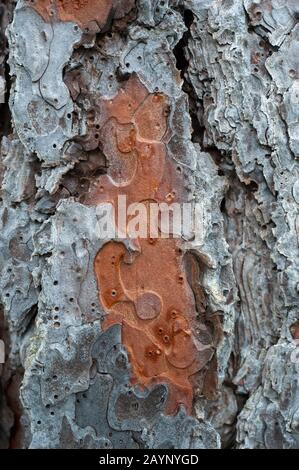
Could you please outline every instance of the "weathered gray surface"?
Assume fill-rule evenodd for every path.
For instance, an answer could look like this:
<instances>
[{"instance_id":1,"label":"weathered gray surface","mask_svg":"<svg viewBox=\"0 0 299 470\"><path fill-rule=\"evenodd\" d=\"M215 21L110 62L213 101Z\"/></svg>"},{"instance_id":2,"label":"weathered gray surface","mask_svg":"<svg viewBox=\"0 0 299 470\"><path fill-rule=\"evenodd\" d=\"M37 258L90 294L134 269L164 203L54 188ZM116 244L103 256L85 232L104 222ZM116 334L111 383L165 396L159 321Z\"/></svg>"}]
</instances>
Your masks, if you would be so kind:
<instances>
[{"instance_id":1,"label":"weathered gray surface","mask_svg":"<svg viewBox=\"0 0 299 470\"><path fill-rule=\"evenodd\" d=\"M9 65L13 81L10 100L14 133L2 139L0 164L4 167L0 221L1 298L10 338L10 371L25 370L20 392L24 411L15 439L18 446L56 448L169 447L216 448L220 445L244 448L299 448L299 414L298 361L295 339L299 338L298 293L298 229L299 81L298 2L294 0L240 0L170 1L138 0L136 13L130 12L125 20L114 21L111 34L83 37L73 23L50 25L20 0L8 31L10 51ZM193 194L205 206L205 224L200 243L188 242L185 247L200 256L203 271L199 282L205 293L207 313L221 315L223 334L217 346L218 374L218 398L205 399L199 389L194 402L194 417L187 417L183 409L174 417L163 415L163 401L167 390L161 385L146 393L128 386L130 365L117 326L101 333L102 308L99 303L92 261L104 242L99 238L94 226L100 210L81 204L83 176L90 183L97 164L91 158L95 146L88 128L88 111L102 95L114 97L125 75L135 72L150 91L159 90L169 97L173 111L169 118L170 139L167 145L168 154L183 165ZM9 434L16 408L3 404L5 433ZM76 82L85 87L84 100L76 92ZM87 136L79 145L72 140L77 136ZM82 75L78 83L76 76L78 69Z\"/></svg>"}]
</instances>

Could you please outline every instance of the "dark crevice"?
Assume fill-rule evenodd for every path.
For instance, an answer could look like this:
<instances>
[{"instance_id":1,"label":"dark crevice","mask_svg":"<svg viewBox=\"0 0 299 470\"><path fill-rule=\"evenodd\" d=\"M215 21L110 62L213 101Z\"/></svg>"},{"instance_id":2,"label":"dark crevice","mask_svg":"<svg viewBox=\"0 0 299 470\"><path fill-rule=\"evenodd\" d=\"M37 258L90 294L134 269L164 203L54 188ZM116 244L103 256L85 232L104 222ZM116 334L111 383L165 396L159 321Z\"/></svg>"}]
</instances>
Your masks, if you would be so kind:
<instances>
[{"instance_id":1,"label":"dark crevice","mask_svg":"<svg viewBox=\"0 0 299 470\"><path fill-rule=\"evenodd\" d=\"M25 318L24 323L22 326L22 330L18 332L18 334L19 336L27 334L35 325L35 321L38 313L38 305L36 304L32 306L26 316L26 320Z\"/></svg>"},{"instance_id":2,"label":"dark crevice","mask_svg":"<svg viewBox=\"0 0 299 470\"><path fill-rule=\"evenodd\" d=\"M220 209L222 213L226 213L226 202L225 198L223 198L220 205Z\"/></svg>"},{"instance_id":3,"label":"dark crevice","mask_svg":"<svg viewBox=\"0 0 299 470\"><path fill-rule=\"evenodd\" d=\"M183 17L185 25L186 25L187 29L184 33L181 39L177 44L174 49L174 54L176 58L176 65L178 70L180 70L182 79L185 80L185 72L187 72L189 64L185 54L184 48L188 46L188 42L191 35L190 29L192 24L194 20L194 16L191 10L186 10L181 13Z\"/></svg>"},{"instance_id":4,"label":"dark crevice","mask_svg":"<svg viewBox=\"0 0 299 470\"><path fill-rule=\"evenodd\" d=\"M9 73L9 69L8 62L7 64L8 54L5 58L5 75L4 73L6 83L6 87L5 102L2 106L1 112L0 135L7 136L11 134L12 132L12 124L11 113L9 105L9 100L11 88L11 78Z\"/></svg>"},{"instance_id":5,"label":"dark crevice","mask_svg":"<svg viewBox=\"0 0 299 470\"><path fill-rule=\"evenodd\" d=\"M3 136L7 136L12 132L11 119L11 115L8 102L9 102L10 91L11 87L11 81L9 73L9 67L7 62L8 58L8 44L7 39L5 35L5 30L7 22L11 19L12 10L13 8L14 2L1 1L0 4L0 75L4 78L6 83L6 87L5 96L3 97L0 96L0 143Z\"/></svg>"},{"instance_id":6,"label":"dark crevice","mask_svg":"<svg viewBox=\"0 0 299 470\"><path fill-rule=\"evenodd\" d=\"M180 41L178 42L173 51L176 59L176 66L180 73L181 77L183 80L183 84L182 88L188 97L189 103L189 112L192 124L192 141L198 143L203 144L204 128L200 123L198 117L199 107L202 103L198 103L198 98L194 89L188 77L188 73L189 63L186 52L190 38L192 37L191 33L191 29L194 19L194 15L192 11L188 9L182 10L181 8L180 13L184 20L185 25L187 29L184 33Z\"/></svg>"}]
</instances>

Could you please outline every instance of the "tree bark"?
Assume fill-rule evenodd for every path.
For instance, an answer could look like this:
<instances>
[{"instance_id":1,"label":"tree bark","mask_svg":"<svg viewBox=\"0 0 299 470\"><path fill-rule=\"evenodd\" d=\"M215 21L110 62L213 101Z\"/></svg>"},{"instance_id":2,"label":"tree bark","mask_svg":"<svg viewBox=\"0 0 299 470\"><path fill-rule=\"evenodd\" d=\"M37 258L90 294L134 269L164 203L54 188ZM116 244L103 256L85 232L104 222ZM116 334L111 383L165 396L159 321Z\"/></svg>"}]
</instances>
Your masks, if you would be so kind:
<instances>
[{"instance_id":1,"label":"tree bark","mask_svg":"<svg viewBox=\"0 0 299 470\"><path fill-rule=\"evenodd\" d=\"M295 448L299 448L299 352L298 279L299 33L297 0L103 0L19 2L1 1L0 91L5 81L7 92L1 108L0 201L0 334L6 345L6 362L0 370L0 447L27 448ZM109 204L116 208L119 195L125 195L130 203L151 202L189 204L200 211L200 224L178 238L131 240L130 234L122 239L102 237L97 227ZM3 32L11 18L6 34L8 42L6 48Z\"/></svg>"}]
</instances>

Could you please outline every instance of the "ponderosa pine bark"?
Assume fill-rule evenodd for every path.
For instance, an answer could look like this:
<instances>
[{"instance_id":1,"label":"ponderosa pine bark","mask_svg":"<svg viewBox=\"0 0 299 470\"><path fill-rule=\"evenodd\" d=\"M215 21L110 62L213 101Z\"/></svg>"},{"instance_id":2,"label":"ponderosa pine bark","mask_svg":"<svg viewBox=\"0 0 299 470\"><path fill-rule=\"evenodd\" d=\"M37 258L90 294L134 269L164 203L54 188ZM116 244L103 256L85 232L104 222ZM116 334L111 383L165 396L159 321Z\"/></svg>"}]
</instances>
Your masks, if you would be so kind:
<instances>
[{"instance_id":1,"label":"ponderosa pine bark","mask_svg":"<svg viewBox=\"0 0 299 470\"><path fill-rule=\"evenodd\" d=\"M36 0L0 1L0 88L7 90L0 108L0 193L0 333L6 347L6 362L0 368L0 444L2 448L285 448L299 448L298 204L299 200L298 158L299 154L299 5L297 0ZM155 240L149 236L136 243L130 239L101 238L97 226L109 204L116 207L118 195L125 195L130 202L187 203L202 209L200 226L176 239Z\"/></svg>"}]
</instances>

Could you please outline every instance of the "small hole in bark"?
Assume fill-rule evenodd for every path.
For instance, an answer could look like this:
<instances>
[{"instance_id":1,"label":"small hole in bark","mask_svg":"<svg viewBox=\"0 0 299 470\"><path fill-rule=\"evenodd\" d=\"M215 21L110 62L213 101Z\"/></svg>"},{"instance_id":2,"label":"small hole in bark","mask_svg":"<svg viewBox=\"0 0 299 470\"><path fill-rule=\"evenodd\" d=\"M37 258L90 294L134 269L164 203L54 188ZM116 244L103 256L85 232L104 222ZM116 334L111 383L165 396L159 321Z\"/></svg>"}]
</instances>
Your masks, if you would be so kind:
<instances>
[{"instance_id":1,"label":"small hole in bark","mask_svg":"<svg viewBox=\"0 0 299 470\"><path fill-rule=\"evenodd\" d=\"M253 192L257 191L258 187L258 185L255 181L251 181L249 185L247 185L247 189L252 192Z\"/></svg>"},{"instance_id":2,"label":"small hole in bark","mask_svg":"<svg viewBox=\"0 0 299 470\"><path fill-rule=\"evenodd\" d=\"M223 198L220 205L220 209L223 214L226 210L226 203L225 198Z\"/></svg>"}]
</instances>

